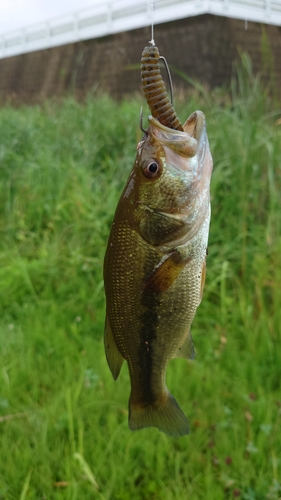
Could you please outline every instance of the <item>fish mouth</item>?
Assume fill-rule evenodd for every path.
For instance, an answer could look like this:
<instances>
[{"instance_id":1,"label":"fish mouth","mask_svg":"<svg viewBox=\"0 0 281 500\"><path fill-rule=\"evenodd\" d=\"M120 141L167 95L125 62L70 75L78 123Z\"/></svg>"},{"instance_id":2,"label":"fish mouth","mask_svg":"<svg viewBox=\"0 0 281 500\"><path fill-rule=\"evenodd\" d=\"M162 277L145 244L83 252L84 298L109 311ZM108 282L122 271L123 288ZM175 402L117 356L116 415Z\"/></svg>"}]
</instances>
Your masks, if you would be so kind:
<instances>
[{"instance_id":1,"label":"fish mouth","mask_svg":"<svg viewBox=\"0 0 281 500\"><path fill-rule=\"evenodd\" d=\"M184 158L191 158L195 156L198 150L199 143L205 130L205 115L200 111L196 111L192 113L183 126L183 131L171 129L160 123L157 119L152 116L149 116L149 129L154 138L160 142L163 147L166 147L173 151L178 155ZM182 170L181 166L179 169Z\"/></svg>"},{"instance_id":2,"label":"fish mouth","mask_svg":"<svg viewBox=\"0 0 281 500\"><path fill-rule=\"evenodd\" d=\"M149 122L164 133L173 134L179 138L182 137L183 141L186 133L191 137L199 141L205 125L205 114L201 111L197 110L190 115L185 122L183 126L183 131L173 129L168 127L164 125L157 119L150 115L148 118Z\"/></svg>"}]
</instances>

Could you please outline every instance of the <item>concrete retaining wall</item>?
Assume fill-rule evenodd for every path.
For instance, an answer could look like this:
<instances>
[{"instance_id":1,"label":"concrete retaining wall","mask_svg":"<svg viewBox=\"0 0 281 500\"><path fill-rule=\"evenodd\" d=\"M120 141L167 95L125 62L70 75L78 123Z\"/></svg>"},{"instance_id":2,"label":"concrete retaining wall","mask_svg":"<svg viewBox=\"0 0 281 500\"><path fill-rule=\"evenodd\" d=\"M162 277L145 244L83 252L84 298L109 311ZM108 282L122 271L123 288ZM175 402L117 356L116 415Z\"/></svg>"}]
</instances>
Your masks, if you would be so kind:
<instances>
[{"instance_id":1,"label":"concrete retaining wall","mask_svg":"<svg viewBox=\"0 0 281 500\"><path fill-rule=\"evenodd\" d=\"M63 95L67 92L74 92L78 97L82 97L89 92L91 88L96 86L118 98L124 95L135 92L140 89L140 73L139 69L142 50L147 45L150 38L150 29L148 27L105 37L21 55L0 60L0 97L2 101L11 100L23 102L38 102L47 97ZM170 66L178 69L212 88L229 82L232 72L233 62L239 58L239 49L248 52L251 58L255 72L263 72L266 77L274 78L278 89L281 89L281 32L280 27L249 22L247 31L244 21L210 15L208 14L155 26L155 39L161 54L165 56ZM188 85L177 74L172 72L174 85ZM133 65L137 65L137 69L128 69Z\"/></svg>"}]
</instances>

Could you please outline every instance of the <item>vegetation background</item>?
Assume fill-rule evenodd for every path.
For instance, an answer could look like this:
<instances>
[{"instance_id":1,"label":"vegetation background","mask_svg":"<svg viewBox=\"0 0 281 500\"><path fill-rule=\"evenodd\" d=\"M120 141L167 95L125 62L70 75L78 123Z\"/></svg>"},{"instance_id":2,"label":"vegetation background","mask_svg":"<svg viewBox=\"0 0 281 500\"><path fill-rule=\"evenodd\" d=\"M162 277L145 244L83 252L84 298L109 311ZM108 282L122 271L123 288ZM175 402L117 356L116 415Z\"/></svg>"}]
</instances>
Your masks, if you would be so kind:
<instances>
[{"instance_id":1,"label":"vegetation background","mask_svg":"<svg viewBox=\"0 0 281 500\"><path fill-rule=\"evenodd\" d=\"M136 145L141 136L138 124L141 97L117 102L94 91L83 104L69 97L59 103L48 101L41 105L17 108L6 105L0 111L0 309L0 500L50 499L179 500L217 500L239 498L246 500L281 499L281 348L281 233L280 193L281 189L281 106L252 74L250 60L244 55L229 89L220 89L209 93L197 83L189 96L180 95L176 107L182 121L197 108L206 113L209 138L214 159L212 182L212 214L205 294L193 324L193 333L197 354L196 361L172 360L168 372L168 385L191 422L191 435L181 438L170 438L153 428L131 433L127 427L128 375L125 366L118 380L114 382L107 366L103 349L104 300L102 274L103 257L112 218L122 188L134 161Z\"/></svg>"}]
</instances>

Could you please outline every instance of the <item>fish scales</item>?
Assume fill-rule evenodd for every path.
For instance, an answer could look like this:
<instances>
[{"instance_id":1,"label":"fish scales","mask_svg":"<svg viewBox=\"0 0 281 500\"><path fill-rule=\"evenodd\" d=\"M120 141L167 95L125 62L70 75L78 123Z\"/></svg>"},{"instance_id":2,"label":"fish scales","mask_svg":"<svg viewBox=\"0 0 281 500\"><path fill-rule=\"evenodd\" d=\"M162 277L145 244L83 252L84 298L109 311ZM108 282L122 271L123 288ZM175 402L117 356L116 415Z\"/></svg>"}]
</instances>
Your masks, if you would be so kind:
<instances>
[{"instance_id":1,"label":"fish scales","mask_svg":"<svg viewBox=\"0 0 281 500\"><path fill-rule=\"evenodd\" d=\"M149 253L142 240L136 233L133 243L134 252L132 255L132 247L126 245L127 241L121 238L121 242L116 241L116 246L119 250L122 257L114 249L114 243L110 250L114 254L106 256L109 260L113 259L116 263L111 269L111 277L113 290L111 303L109 298L108 307L111 312L109 316L111 326L115 333L116 345L122 355L128 362L132 380L132 400L145 399L142 391L150 398L156 398L158 394L163 392L163 379L168 361L175 353L186 333L187 321L191 322L197 306L199 302L201 281L195 273L190 273L190 269L193 264L186 268L180 277L180 281L176 282L165 292L159 293L145 289L143 276L149 276L163 256L152 248ZM129 332L130 342L124 344L124 332ZM182 334L180 338L171 336L171 331L176 330ZM119 232L116 226L116 236L124 234L123 230ZM188 304L188 309L184 309L184 304ZM142 265L142 269L138 266Z\"/></svg>"}]
</instances>

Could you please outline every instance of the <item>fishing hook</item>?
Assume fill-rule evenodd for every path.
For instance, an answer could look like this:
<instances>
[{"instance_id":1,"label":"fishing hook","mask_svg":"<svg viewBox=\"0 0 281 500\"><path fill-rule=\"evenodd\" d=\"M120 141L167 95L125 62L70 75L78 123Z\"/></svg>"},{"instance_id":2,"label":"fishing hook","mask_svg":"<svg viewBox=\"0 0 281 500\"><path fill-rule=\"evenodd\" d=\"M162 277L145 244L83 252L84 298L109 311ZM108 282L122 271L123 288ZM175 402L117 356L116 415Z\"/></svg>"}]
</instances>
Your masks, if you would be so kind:
<instances>
[{"instance_id":1,"label":"fishing hook","mask_svg":"<svg viewBox=\"0 0 281 500\"><path fill-rule=\"evenodd\" d=\"M160 56L159 59L163 60L168 77L170 90L170 100L173 107L173 87L171 75L167 61L164 56Z\"/></svg>"},{"instance_id":2,"label":"fishing hook","mask_svg":"<svg viewBox=\"0 0 281 500\"><path fill-rule=\"evenodd\" d=\"M143 108L141 105L140 115L140 119L139 124L140 128L144 134L148 135L147 134L147 128L146 131L143 127Z\"/></svg>"}]
</instances>

